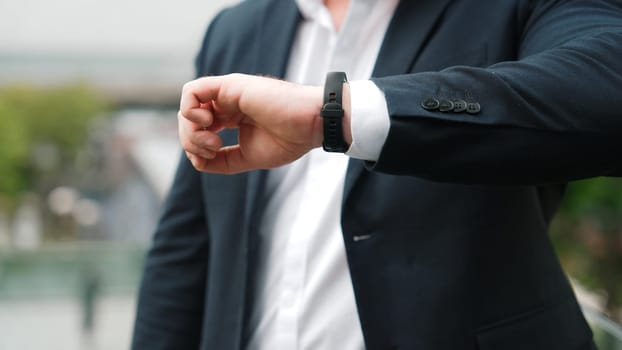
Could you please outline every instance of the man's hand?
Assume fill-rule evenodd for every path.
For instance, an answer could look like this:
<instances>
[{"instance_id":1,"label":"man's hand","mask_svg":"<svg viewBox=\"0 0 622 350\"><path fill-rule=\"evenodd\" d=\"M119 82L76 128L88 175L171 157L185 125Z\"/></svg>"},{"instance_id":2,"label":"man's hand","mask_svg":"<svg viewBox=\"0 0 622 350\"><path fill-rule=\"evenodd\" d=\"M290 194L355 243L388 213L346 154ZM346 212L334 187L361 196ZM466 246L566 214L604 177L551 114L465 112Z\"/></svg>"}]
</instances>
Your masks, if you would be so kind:
<instances>
[{"instance_id":1,"label":"man's hand","mask_svg":"<svg viewBox=\"0 0 622 350\"><path fill-rule=\"evenodd\" d=\"M195 169L206 172L230 174L256 169L274 168L294 161L312 149L322 145L322 119L319 114L322 104L322 88L298 85L271 78L237 74L201 78L184 84L178 117L180 141ZM217 132L225 128L239 128L238 145L222 147L222 141Z\"/></svg>"}]
</instances>

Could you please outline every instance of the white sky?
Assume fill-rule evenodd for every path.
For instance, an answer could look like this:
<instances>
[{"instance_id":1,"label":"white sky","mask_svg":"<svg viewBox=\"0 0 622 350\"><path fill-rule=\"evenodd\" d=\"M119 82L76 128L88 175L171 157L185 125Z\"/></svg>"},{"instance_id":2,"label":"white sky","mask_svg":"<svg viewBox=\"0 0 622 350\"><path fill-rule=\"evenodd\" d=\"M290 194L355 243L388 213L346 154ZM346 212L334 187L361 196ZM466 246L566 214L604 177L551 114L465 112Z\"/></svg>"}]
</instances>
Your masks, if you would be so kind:
<instances>
[{"instance_id":1,"label":"white sky","mask_svg":"<svg viewBox=\"0 0 622 350\"><path fill-rule=\"evenodd\" d=\"M162 53L168 56L184 56L193 55L198 48L199 42L210 19L220 8L239 0L178 0L174 1L154 0L0 0L0 53L70 53L97 53L122 54Z\"/></svg>"},{"instance_id":2,"label":"white sky","mask_svg":"<svg viewBox=\"0 0 622 350\"><path fill-rule=\"evenodd\" d=\"M116 96L141 96L176 95L180 86L194 77L193 61L200 46L200 41L212 17L223 7L239 2L239 0L9 0L0 0L0 86L16 83L43 85L77 81L85 81L111 92Z\"/></svg>"}]
</instances>

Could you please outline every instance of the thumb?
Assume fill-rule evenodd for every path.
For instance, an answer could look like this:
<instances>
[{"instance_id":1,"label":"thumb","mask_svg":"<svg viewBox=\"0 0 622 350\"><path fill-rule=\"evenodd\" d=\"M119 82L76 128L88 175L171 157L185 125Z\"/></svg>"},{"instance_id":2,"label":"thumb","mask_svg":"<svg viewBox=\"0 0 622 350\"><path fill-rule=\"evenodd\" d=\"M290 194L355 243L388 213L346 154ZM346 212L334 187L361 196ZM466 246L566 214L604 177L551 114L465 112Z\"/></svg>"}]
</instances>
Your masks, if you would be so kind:
<instances>
[{"instance_id":1,"label":"thumb","mask_svg":"<svg viewBox=\"0 0 622 350\"><path fill-rule=\"evenodd\" d=\"M196 169L203 172L222 174L234 174L244 172L253 169L252 164L245 158L243 156L239 145L222 147L219 151L216 152L216 156L212 159L205 159L198 164L194 164Z\"/></svg>"}]
</instances>

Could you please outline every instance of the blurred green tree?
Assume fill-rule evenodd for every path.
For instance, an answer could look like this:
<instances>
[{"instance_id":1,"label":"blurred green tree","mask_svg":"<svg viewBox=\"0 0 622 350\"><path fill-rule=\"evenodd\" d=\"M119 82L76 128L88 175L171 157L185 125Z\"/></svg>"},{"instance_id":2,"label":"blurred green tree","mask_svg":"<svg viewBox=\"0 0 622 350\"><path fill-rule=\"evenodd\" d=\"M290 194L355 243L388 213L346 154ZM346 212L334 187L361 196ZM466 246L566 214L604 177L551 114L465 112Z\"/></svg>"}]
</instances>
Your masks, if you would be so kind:
<instances>
[{"instance_id":1,"label":"blurred green tree","mask_svg":"<svg viewBox=\"0 0 622 350\"><path fill-rule=\"evenodd\" d=\"M0 89L0 175L0 205L12 207L20 193L33 187L42 171L53 171L58 169L41 169L37 162L52 157L59 158L54 162L47 162L58 168L66 167L75 157L76 153L84 143L88 133L88 123L107 109L107 103L96 91L85 84L76 83L63 86L44 88L25 86L10 86ZM54 152L37 152L42 146Z\"/></svg>"},{"instance_id":2,"label":"blurred green tree","mask_svg":"<svg viewBox=\"0 0 622 350\"><path fill-rule=\"evenodd\" d=\"M606 298L606 311L620 323L622 315L622 178L607 178L603 177L575 182L569 185L566 196L559 213L552 226L552 238L559 253L563 264L568 273L590 289L602 291Z\"/></svg>"},{"instance_id":3,"label":"blurred green tree","mask_svg":"<svg viewBox=\"0 0 622 350\"><path fill-rule=\"evenodd\" d=\"M19 120L19 115L14 106L8 103L0 97L0 175L0 193L4 193L6 197L14 197L18 192L24 188L25 184L22 176L23 168L28 161L28 151L29 137L26 126L23 122Z\"/></svg>"}]
</instances>

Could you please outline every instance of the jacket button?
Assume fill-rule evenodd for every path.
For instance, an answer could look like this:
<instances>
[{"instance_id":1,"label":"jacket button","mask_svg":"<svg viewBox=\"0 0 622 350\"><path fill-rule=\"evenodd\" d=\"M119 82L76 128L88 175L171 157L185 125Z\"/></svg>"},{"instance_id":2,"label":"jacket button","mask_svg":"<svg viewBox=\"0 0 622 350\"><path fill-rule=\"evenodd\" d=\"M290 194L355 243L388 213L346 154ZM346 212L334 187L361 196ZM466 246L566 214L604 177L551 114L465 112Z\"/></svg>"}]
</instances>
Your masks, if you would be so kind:
<instances>
[{"instance_id":1,"label":"jacket button","mask_svg":"<svg viewBox=\"0 0 622 350\"><path fill-rule=\"evenodd\" d=\"M463 112L467 110L467 102L463 100L459 99L453 101L454 105L454 109L452 110L456 113L460 113Z\"/></svg>"},{"instance_id":2,"label":"jacket button","mask_svg":"<svg viewBox=\"0 0 622 350\"><path fill-rule=\"evenodd\" d=\"M428 98L423 101L422 101L421 105L424 109L429 110L435 110L439 108L440 102L436 99L432 98Z\"/></svg>"},{"instance_id":3,"label":"jacket button","mask_svg":"<svg viewBox=\"0 0 622 350\"><path fill-rule=\"evenodd\" d=\"M443 99L439 101L439 111L444 112L446 112L453 111L454 107L454 103L452 101L445 99Z\"/></svg>"},{"instance_id":4,"label":"jacket button","mask_svg":"<svg viewBox=\"0 0 622 350\"><path fill-rule=\"evenodd\" d=\"M479 103L468 103L466 111L470 114L476 114L480 112L481 111L481 107Z\"/></svg>"}]
</instances>

